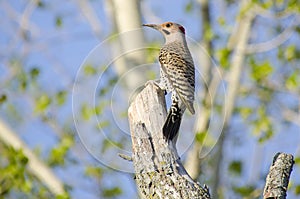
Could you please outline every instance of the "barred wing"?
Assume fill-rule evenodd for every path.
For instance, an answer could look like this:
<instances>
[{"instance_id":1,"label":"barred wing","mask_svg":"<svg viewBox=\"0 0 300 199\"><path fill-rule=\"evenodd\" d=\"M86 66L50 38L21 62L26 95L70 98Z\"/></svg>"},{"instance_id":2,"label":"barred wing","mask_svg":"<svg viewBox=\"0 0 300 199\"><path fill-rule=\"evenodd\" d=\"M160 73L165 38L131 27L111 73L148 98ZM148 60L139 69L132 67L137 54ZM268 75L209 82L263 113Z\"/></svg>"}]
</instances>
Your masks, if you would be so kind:
<instances>
[{"instance_id":1,"label":"barred wing","mask_svg":"<svg viewBox=\"0 0 300 199\"><path fill-rule=\"evenodd\" d=\"M179 97L181 101L185 104L188 110L193 114L196 113L193 106L195 87L195 71L193 61L189 53L183 53L172 51L162 48L159 57L160 64L162 69L166 75L170 83ZM181 55L186 54L188 55L185 57Z\"/></svg>"}]
</instances>

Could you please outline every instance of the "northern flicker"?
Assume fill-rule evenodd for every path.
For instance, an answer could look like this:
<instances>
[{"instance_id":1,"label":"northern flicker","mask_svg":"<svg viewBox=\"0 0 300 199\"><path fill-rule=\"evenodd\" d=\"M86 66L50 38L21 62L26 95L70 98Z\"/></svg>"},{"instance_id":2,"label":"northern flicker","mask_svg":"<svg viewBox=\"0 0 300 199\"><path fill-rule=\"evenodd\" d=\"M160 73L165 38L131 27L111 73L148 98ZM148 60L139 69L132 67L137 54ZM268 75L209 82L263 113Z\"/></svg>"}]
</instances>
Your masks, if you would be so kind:
<instances>
[{"instance_id":1,"label":"northern flicker","mask_svg":"<svg viewBox=\"0 0 300 199\"><path fill-rule=\"evenodd\" d=\"M193 106L195 87L195 72L193 60L190 52L188 48L185 36L185 28L179 24L170 22L167 22L159 25L155 24L143 24L143 26L147 26L155 29L162 33L165 39L165 43L161 49L159 54L160 70L160 80L158 84L159 87L167 92L172 92L171 97L172 103L163 127L163 134L166 140L176 141L181 122L182 116L185 110L188 109L191 114L196 113Z\"/></svg>"}]
</instances>

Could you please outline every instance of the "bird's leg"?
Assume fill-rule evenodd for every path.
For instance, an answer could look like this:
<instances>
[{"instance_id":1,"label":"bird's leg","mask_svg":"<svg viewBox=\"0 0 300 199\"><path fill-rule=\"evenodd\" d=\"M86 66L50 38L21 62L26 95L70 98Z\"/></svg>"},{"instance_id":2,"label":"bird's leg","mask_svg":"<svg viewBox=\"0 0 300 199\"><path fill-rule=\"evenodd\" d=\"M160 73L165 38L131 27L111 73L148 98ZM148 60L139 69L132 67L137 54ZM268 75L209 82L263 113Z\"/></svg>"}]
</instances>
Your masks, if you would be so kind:
<instances>
[{"instance_id":1,"label":"bird's leg","mask_svg":"<svg viewBox=\"0 0 300 199\"><path fill-rule=\"evenodd\" d=\"M180 108L178 106L179 100L177 95L176 95L175 91L173 91L171 96L172 104L170 108L170 112L173 117L172 118L172 122L175 123L175 120L178 118L176 117L178 113L180 110Z\"/></svg>"}]
</instances>

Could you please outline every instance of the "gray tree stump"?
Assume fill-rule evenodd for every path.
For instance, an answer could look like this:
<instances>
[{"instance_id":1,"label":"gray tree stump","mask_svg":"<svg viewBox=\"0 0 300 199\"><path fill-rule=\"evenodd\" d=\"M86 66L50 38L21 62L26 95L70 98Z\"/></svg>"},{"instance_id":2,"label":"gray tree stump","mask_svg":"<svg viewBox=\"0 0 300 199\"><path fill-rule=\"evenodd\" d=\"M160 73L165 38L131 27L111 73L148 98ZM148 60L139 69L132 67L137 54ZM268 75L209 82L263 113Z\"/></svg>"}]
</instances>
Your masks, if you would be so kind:
<instances>
[{"instance_id":1,"label":"gray tree stump","mask_svg":"<svg viewBox=\"0 0 300 199\"><path fill-rule=\"evenodd\" d=\"M154 85L152 84L147 84L146 88L141 91L136 97L131 104L128 111L129 120L131 133L133 154L132 158L134 165L136 175L135 178L139 193L141 198L180 199L178 198L185 199L191 198L196 199L209 199L210 197L209 191L206 185L202 187L191 179L182 164L176 150L175 144L171 142L167 143L163 138L162 127L166 118L166 105L163 91Z\"/></svg>"}]
</instances>

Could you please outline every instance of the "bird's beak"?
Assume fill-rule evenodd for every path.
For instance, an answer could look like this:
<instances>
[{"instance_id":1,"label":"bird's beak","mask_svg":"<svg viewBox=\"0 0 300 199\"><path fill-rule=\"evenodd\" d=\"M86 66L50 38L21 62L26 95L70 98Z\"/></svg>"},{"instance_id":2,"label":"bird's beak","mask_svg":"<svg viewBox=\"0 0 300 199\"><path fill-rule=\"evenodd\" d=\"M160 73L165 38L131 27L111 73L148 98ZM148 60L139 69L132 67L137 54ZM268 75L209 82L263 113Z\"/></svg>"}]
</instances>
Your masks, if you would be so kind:
<instances>
[{"instance_id":1,"label":"bird's beak","mask_svg":"<svg viewBox=\"0 0 300 199\"><path fill-rule=\"evenodd\" d=\"M159 30L160 28L160 26L155 24L144 24L141 26L145 26L150 27L154 29Z\"/></svg>"}]
</instances>

